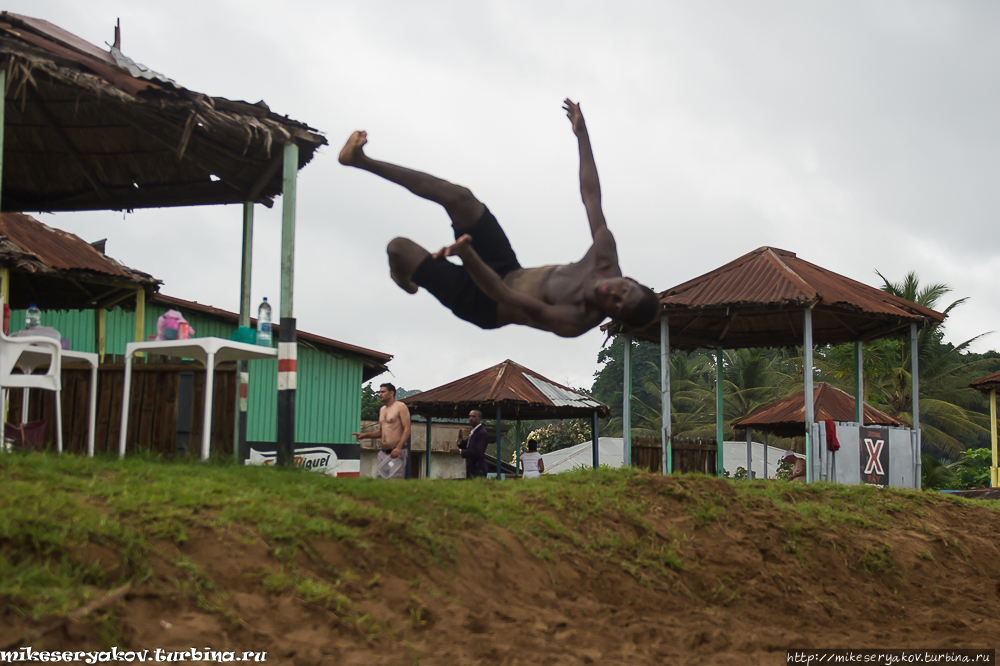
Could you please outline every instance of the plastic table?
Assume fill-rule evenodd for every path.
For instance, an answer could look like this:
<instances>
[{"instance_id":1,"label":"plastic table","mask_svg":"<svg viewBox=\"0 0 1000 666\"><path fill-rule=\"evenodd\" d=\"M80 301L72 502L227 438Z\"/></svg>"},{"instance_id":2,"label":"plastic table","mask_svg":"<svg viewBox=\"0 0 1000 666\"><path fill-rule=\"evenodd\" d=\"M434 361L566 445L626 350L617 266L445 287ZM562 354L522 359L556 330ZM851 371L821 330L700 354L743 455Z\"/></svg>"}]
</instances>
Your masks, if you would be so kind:
<instances>
[{"instance_id":1,"label":"plastic table","mask_svg":"<svg viewBox=\"0 0 1000 666\"><path fill-rule=\"evenodd\" d=\"M91 366L90 399L88 425L87 456L93 457L94 453L99 356L95 353L62 350L59 355L64 359L80 360L86 362ZM47 365L51 362L53 350L40 346L34 345L25 348L15 365L26 374L30 374L36 368ZM22 403L22 423L27 423L30 389L25 388Z\"/></svg>"},{"instance_id":2,"label":"plastic table","mask_svg":"<svg viewBox=\"0 0 1000 666\"><path fill-rule=\"evenodd\" d=\"M201 458L207 461L210 451L211 427L212 420L214 373L216 366L221 362L277 358L277 349L213 337L200 337L180 340L131 342L126 345L126 353L119 447L119 458L125 457L133 357L135 353L141 352L178 358L193 359L200 361L206 369L206 377Z\"/></svg>"}]
</instances>

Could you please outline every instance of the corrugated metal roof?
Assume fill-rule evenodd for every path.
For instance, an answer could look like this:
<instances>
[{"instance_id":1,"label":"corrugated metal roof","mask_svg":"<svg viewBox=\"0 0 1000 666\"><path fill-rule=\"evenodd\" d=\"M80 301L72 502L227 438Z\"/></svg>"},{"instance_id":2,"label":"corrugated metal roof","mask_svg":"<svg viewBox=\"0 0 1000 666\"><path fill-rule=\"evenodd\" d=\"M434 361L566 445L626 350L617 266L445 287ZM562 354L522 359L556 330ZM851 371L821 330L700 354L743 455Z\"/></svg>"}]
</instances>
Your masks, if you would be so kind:
<instances>
[{"instance_id":1,"label":"corrugated metal roof","mask_svg":"<svg viewBox=\"0 0 1000 666\"><path fill-rule=\"evenodd\" d=\"M975 380L969 384L969 388L974 388L981 391L981 392L988 393L992 390L1000 388L1000 371L999 371Z\"/></svg>"},{"instance_id":2,"label":"corrugated metal roof","mask_svg":"<svg viewBox=\"0 0 1000 666\"><path fill-rule=\"evenodd\" d=\"M1 213L0 218L0 265L10 270L9 306L15 309L26 308L34 301L44 310L103 308L118 304L126 308L134 300L138 287L151 295L161 282L148 274L128 267L103 253L74 234L47 226L27 215L16 213Z\"/></svg>"},{"instance_id":3,"label":"corrugated metal roof","mask_svg":"<svg viewBox=\"0 0 1000 666\"><path fill-rule=\"evenodd\" d=\"M39 261L52 268L59 270L86 270L129 279L133 277L121 264L103 254L74 234L50 227L27 215L16 213L0 213L0 235L14 243L22 250L33 255Z\"/></svg>"},{"instance_id":4,"label":"corrugated metal roof","mask_svg":"<svg viewBox=\"0 0 1000 666\"><path fill-rule=\"evenodd\" d=\"M669 317L671 347L683 349L795 346L803 344L804 311L809 308L813 314L813 339L816 344L832 344L860 340L865 341L902 334L912 322L921 327L942 321L945 315L828 270L799 258L795 253L771 247L761 247L717 269L662 292L660 298L662 312ZM659 342L659 321L634 333L639 338Z\"/></svg>"},{"instance_id":5,"label":"corrugated metal roof","mask_svg":"<svg viewBox=\"0 0 1000 666\"><path fill-rule=\"evenodd\" d=\"M590 409L598 408L601 403L586 395L567 389L557 386L537 377L531 375L525 374L525 378L530 382L546 397L557 407L570 406L584 407Z\"/></svg>"},{"instance_id":6,"label":"corrugated metal roof","mask_svg":"<svg viewBox=\"0 0 1000 666\"><path fill-rule=\"evenodd\" d=\"M734 428L743 429L750 427L757 430L785 437L803 436L804 432L805 417L804 390L795 394L756 410L747 416L734 420L732 424ZM824 382L820 382L814 388L814 421L831 420L841 422L855 422L855 397ZM864 408L864 420L867 425L907 426L909 425L865 403Z\"/></svg>"},{"instance_id":7,"label":"corrugated metal roof","mask_svg":"<svg viewBox=\"0 0 1000 666\"><path fill-rule=\"evenodd\" d=\"M586 395L552 381L531 370L508 359L498 365L430 390L402 399L412 411L433 417L455 417L464 415L473 409L479 409L487 419L495 417L498 406L503 418L535 419L540 418L570 418L589 417L595 410L603 417L609 413L608 407Z\"/></svg>"}]
</instances>

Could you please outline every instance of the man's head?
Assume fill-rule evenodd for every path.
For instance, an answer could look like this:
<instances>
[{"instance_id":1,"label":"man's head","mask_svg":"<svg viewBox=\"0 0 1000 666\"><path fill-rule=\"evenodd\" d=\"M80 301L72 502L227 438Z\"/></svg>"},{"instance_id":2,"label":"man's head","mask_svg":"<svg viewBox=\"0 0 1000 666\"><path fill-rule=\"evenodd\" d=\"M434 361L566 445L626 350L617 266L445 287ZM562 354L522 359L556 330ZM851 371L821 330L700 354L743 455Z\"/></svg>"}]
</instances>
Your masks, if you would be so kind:
<instances>
[{"instance_id":1,"label":"man's head","mask_svg":"<svg viewBox=\"0 0 1000 666\"><path fill-rule=\"evenodd\" d=\"M653 291L630 278L617 277L603 279L597 283L596 292L597 303L606 315L632 328L640 328L652 322L660 310L658 297Z\"/></svg>"},{"instance_id":2,"label":"man's head","mask_svg":"<svg viewBox=\"0 0 1000 666\"><path fill-rule=\"evenodd\" d=\"M384 403L388 403L395 400L396 388L392 383L382 383L378 393L380 400Z\"/></svg>"},{"instance_id":3,"label":"man's head","mask_svg":"<svg viewBox=\"0 0 1000 666\"><path fill-rule=\"evenodd\" d=\"M538 444L537 440L533 438L529 438L527 442L528 450L530 452L537 452L537 448Z\"/></svg>"},{"instance_id":4,"label":"man's head","mask_svg":"<svg viewBox=\"0 0 1000 666\"><path fill-rule=\"evenodd\" d=\"M482 413L478 410L471 410L469 414L469 423L474 427L480 424L482 420Z\"/></svg>"},{"instance_id":5,"label":"man's head","mask_svg":"<svg viewBox=\"0 0 1000 666\"><path fill-rule=\"evenodd\" d=\"M787 463L794 463L798 458L794 451L790 450L786 450L786 451L781 458L781 461Z\"/></svg>"}]
</instances>

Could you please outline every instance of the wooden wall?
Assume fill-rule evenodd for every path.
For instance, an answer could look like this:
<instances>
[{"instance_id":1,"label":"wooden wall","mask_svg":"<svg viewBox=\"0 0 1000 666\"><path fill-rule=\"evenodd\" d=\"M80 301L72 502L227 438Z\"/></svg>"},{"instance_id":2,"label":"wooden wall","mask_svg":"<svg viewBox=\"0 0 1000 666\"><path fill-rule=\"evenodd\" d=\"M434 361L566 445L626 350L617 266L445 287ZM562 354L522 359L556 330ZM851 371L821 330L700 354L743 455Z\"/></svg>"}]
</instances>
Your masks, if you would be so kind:
<instances>
[{"instance_id":1,"label":"wooden wall","mask_svg":"<svg viewBox=\"0 0 1000 666\"><path fill-rule=\"evenodd\" d=\"M159 454L175 454L177 444L177 406L180 372L192 372L194 376L193 399L189 451L200 455L206 371L198 365L140 363L134 366L132 381L126 455L141 451ZM64 452L86 454L90 374L89 366L67 363L63 367L63 388L62 393ZM95 454L117 454L119 437L124 375L124 365L107 363L99 366L95 442ZM215 371L213 393L212 452L232 456L235 410L235 370L233 364L223 364ZM46 438L54 447L55 409L54 391L31 390L28 422L42 420L48 422ZM9 389L8 423L20 424L23 390Z\"/></svg>"},{"instance_id":2,"label":"wooden wall","mask_svg":"<svg viewBox=\"0 0 1000 666\"><path fill-rule=\"evenodd\" d=\"M703 439L673 438L671 444L672 458L672 468L674 473L699 472L713 476L717 474L716 463L717 444L715 440ZM657 473L661 471L662 455L659 437L634 437L632 444L632 465Z\"/></svg>"}]
</instances>

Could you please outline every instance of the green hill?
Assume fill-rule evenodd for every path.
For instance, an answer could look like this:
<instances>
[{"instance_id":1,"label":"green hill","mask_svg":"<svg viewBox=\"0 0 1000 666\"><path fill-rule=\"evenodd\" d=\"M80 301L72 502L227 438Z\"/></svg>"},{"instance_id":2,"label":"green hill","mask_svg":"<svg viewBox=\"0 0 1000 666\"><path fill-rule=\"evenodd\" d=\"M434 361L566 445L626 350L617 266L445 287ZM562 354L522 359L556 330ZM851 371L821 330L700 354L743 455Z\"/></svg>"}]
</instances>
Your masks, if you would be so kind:
<instances>
[{"instance_id":1,"label":"green hill","mask_svg":"<svg viewBox=\"0 0 1000 666\"><path fill-rule=\"evenodd\" d=\"M783 663L789 647L918 648L994 647L1000 632L1000 516L991 504L917 492L817 484L721 480L699 476L661 477L628 470L585 471L518 482L404 481L329 478L294 470L134 459L124 461L30 454L0 456L0 656L20 646L59 651L124 650L198 651L266 652L266 662L284 664L374 664Z\"/></svg>"}]
</instances>

